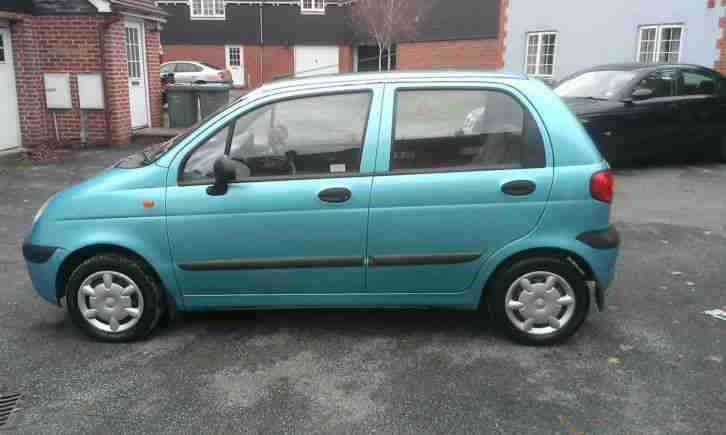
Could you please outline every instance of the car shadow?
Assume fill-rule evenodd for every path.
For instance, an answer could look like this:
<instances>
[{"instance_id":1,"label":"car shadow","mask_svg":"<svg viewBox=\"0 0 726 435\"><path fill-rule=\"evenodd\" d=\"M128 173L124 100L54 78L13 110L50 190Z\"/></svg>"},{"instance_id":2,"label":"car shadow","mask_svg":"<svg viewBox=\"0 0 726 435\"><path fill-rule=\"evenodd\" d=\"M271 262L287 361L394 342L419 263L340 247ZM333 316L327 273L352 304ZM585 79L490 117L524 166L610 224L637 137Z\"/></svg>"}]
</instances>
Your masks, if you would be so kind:
<instances>
[{"instance_id":1,"label":"car shadow","mask_svg":"<svg viewBox=\"0 0 726 435\"><path fill-rule=\"evenodd\" d=\"M210 335L223 335L244 330L266 330L284 328L325 331L345 335L358 335L362 332L388 335L439 333L466 336L493 335L488 315L479 311L464 311L431 309L427 310L415 309L297 309L295 310L250 310L197 312L181 313L176 320L167 324L166 331L171 332L177 328L202 328Z\"/></svg>"}]
</instances>

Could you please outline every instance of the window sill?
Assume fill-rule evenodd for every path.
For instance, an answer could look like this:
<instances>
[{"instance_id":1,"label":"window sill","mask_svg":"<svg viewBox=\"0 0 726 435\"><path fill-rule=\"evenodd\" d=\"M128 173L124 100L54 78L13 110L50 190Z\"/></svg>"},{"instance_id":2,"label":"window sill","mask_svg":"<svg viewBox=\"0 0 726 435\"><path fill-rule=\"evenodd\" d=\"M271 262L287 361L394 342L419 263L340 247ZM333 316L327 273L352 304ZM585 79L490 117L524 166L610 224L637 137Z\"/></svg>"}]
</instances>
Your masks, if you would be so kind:
<instances>
[{"instance_id":1,"label":"window sill","mask_svg":"<svg viewBox=\"0 0 726 435\"><path fill-rule=\"evenodd\" d=\"M190 17L192 21L195 21L200 20L198 21L204 20L217 21L221 21L226 20L226 16L192 16Z\"/></svg>"},{"instance_id":2,"label":"window sill","mask_svg":"<svg viewBox=\"0 0 726 435\"><path fill-rule=\"evenodd\" d=\"M325 15L325 10L301 10L301 15Z\"/></svg>"}]
</instances>

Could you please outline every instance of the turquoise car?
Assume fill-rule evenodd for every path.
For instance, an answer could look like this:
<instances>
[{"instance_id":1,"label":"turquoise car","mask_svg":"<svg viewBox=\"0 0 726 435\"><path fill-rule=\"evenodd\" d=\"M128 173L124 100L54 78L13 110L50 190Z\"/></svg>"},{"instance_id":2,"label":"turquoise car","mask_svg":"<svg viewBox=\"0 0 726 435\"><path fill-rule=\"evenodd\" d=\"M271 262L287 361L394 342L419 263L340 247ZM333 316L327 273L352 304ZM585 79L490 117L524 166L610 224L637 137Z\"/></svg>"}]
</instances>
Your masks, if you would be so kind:
<instances>
[{"instance_id":1,"label":"turquoise car","mask_svg":"<svg viewBox=\"0 0 726 435\"><path fill-rule=\"evenodd\" d=\"M93 177L54 195L38 212L22 249L33 284L44 300L60 305L62 298L74 323L95 339L125 341L147 336L166 313L197 310L326 307L444 307L463 310L482 310L515 339L528 344L550 344L572 336L595 303L602 309L617 257L619 236L609 222L614 176L580 123L545 84L519 75L497 72L438 71L341 75L280 81L265 85L218 111L173 141L130 156Z\"/></svg>"}]
</instances>

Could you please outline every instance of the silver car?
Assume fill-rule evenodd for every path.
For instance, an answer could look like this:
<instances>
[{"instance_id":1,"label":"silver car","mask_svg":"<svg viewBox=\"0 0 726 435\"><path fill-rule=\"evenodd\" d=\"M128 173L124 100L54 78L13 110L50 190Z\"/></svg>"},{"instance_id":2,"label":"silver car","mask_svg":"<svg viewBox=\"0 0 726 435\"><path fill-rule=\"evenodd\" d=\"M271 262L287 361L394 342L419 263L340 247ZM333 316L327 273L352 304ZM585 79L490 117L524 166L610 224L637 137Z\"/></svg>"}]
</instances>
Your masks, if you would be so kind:
<instances>
[{"instance_id":1,"label":"silver car","mask_svg":"<svg viewBox=\"0 0 726 435\"><path fill-rule=\"evenodd\" d=\"M174 82L179 83L203 83L212 82L229 81L230 77L228 72L217 68L204 62L188 61L173 61L162 64L160 68L160 75L163 77L169 74L173 74Z\"/></svg>"}]
</instances>

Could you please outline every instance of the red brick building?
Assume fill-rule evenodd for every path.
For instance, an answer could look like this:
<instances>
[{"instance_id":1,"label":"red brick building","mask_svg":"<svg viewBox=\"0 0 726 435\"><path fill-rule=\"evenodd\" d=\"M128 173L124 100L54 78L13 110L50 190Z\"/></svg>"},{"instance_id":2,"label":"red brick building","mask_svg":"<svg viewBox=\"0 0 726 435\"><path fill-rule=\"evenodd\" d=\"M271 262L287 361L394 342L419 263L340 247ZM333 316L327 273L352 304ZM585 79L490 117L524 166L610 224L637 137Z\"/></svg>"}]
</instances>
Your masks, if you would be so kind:
<instances>
[{"instance_id":1,"label":"red brick building","mask_svg":"<svg viewBox=\"0 0 726 435\"><path fill-rule=\"evenodd\" d=\"M161 33L164 61L202 61L221 69L233 68L241 72L235 81L238 86L254 87L280 76L374 70L378 68L378 49L355 35L350 16L351 1L347 0L232 1L228 0L156 0L157 5L169 14L168 21ZM507 0L435 0L425 17L411 17L421 21L416 37L395 47L391 61L396 69L423 69L453 67L494 69L502 66L503 32L502 12Z\"/></svg>"},{"instance_id":2,"label":"red brick building","mask_svg":"<svg viewBox=\"0 0 726 435\"><path fill-rule=\"evenodd\" d=\"M0 7L0 80L9 85L3 87L1 99L8 102L0 112L0 121L8 130L0 135L0 150L21 146L27 147L54 142L66 143L113 144L128 143L131 129L161 125L161 102L159 76L160 31L166 15L149 0L7 0Z\"/></svg>"}]
</instances>

